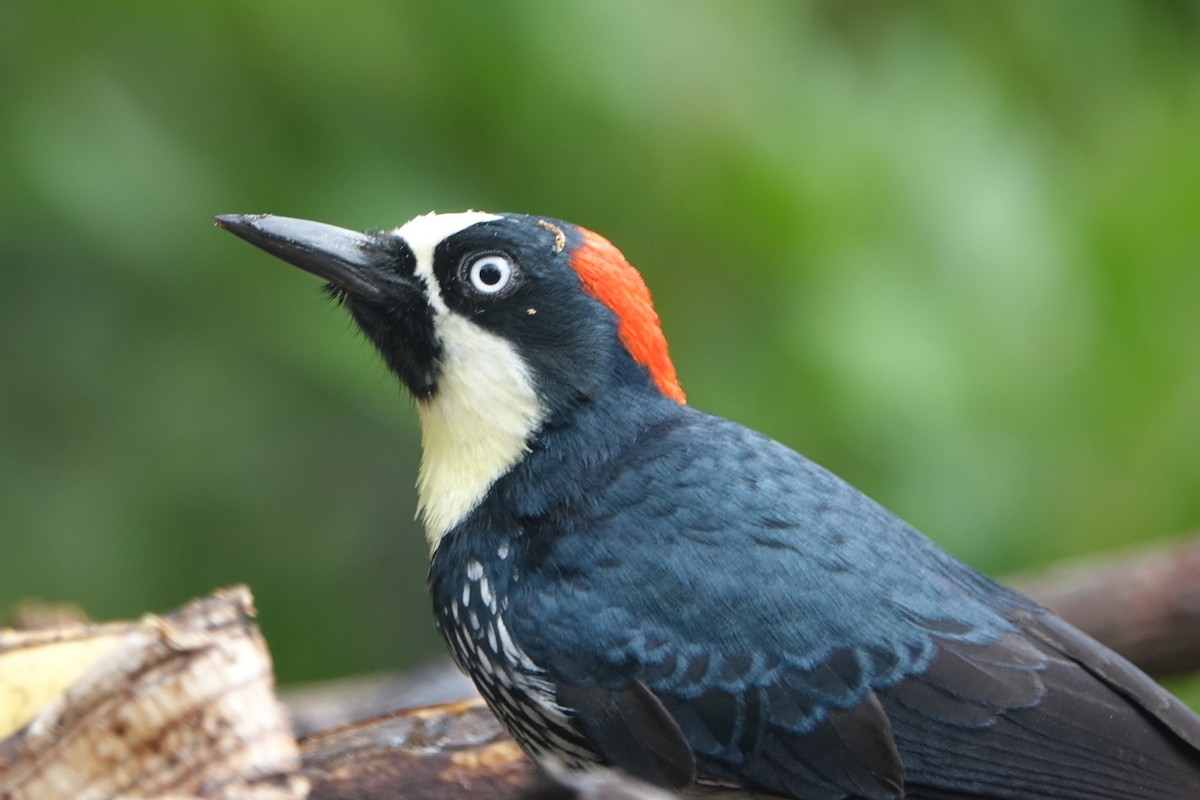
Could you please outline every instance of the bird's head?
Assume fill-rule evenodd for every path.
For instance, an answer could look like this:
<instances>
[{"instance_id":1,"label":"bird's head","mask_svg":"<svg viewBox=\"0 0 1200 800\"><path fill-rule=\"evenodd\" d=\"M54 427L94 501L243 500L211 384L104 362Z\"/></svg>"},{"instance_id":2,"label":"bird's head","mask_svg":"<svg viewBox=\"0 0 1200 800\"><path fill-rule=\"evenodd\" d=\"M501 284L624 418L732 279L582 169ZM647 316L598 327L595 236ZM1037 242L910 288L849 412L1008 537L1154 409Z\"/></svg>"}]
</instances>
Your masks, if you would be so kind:
<instances>
[{"instance_id":1,"label":"bird's head","mask_svg":"<svg viewBox=\"0 0 1200 800\"><path fill-rule=\"evenodd\" d=\"M320 223L268 215L218 216L217 224L276 256L323 278L415 398L422 425L423 460L418 485L422 513L432 545L477 505L494 482L523 458L540 429L568 417L574 409L616 389L648 389L680 403L684 401L648 291L639 274L607 240L580 227L557 220L522 215L468 212L419 216L395 230L360 233Z\"/></svg>"}]
</instances>

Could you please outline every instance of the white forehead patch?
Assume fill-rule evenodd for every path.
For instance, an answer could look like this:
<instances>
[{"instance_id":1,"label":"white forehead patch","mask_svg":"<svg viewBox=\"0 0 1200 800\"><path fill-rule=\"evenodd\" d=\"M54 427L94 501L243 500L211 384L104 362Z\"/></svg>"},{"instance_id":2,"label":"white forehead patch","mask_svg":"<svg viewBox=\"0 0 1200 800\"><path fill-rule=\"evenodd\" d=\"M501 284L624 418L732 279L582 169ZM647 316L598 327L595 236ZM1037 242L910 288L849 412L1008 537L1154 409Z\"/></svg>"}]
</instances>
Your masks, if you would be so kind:
<instances>
[{"instance_id":1,"label":"white forehead patch","mask_svg":"<svg viewBox=\"0 0 1200 800\"><path fill-rule=\"evenodd\" d=\"M498 215L482 212L469 211L454 213L439 214L433 212L414 218L393 232L404 239L414 253L416 260L415 274L424 281L430 305L437 314L446 314L447 308L442 298L440 289L433 271L433 257L436 246L448 237L478 223L503 219Z\"/></svg>"}]
</instances>

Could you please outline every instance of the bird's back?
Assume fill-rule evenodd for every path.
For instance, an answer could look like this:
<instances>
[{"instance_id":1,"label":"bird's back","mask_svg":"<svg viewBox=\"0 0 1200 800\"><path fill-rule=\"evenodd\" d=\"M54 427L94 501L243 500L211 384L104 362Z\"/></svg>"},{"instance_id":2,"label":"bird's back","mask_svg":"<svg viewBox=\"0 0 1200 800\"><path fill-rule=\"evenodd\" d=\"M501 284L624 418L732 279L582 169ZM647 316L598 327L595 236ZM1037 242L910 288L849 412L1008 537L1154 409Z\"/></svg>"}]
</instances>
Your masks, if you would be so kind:
<instances>
[{"instance_id":1,"label":"bird's back","mask_svg":"<svg viewBox=\"0 0 1200 800\"><path fill-rule=\"evenodd\" d=\"M593 464L564 484L584 488L554 504L543 498L514 524L511 565L522 577L512 586L505 624L560 697L644 686L676 724L694 755L700 780L750 786L800 798L899 797L902 784L915 796L1020 798L1179 798L1200 796L1200 719L1135 668L1040 607L964 566L846 483L774 441L725 420L683 408L639 432L617 459ZM568 714L602 757L623 766L603 742L672 736L669 730L602 731L583 714ZM510 478L512 488L537 475L537 453ZM521 507L508 496L496 508ZM483 516L493 528L504 515Z\"/></svg>"}]
</instances>

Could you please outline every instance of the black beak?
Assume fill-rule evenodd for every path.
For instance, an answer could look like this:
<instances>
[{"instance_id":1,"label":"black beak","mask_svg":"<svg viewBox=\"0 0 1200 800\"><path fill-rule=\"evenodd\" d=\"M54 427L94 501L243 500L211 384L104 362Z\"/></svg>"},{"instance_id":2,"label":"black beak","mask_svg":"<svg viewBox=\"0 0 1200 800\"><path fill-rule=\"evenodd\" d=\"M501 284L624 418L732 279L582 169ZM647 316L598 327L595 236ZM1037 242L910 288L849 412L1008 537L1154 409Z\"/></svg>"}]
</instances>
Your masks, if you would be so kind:
<instances>
[{"instance_id":1,"label":"black beak","mask_svg":"<svg viewBox=\"0 0 1200 800\"><path fill-rule=\"evenodd\" d=\"M378 238L361 233L322 223L266 214L253 215L221 215L214 218L215 224L273 255L324 279L350 294L365 298L373 298L382 295L385 284L392 283L379 270L381 263L386 263L386 255Z\"/></svg>"}]
</instances>

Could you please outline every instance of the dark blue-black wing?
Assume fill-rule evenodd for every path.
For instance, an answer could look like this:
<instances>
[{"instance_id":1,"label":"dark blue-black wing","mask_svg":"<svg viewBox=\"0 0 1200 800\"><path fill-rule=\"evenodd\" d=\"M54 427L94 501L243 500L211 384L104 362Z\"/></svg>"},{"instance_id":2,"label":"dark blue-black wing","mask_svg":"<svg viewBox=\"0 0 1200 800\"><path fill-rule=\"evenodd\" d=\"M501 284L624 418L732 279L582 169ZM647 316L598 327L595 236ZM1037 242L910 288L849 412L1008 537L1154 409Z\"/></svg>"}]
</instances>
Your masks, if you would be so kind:
<instances>
[{"instance_id":1,"label":"dark blue-black wing","mask_svg":"<svg viewBox=\"0 0 1200 800\"><path fill-rule=\"evenodd\" d=\"M926 670L881 693L896 743L904 758L909 785L984 798L1122 798L1143 800L1200 797L1200 729L1196 715L1126 662L1046 611L1017 611L1012 617L1019 630L984 648L943 642Z\"/></svg>"},{"instance_id":2,"label":"dark blue-black wing","mask_svg":"<svg viewBox=\"0 0 1200 800\"><path fill-rule=\"evenodd\" d=\"M539 556L538 592L512 603L510 623L530 657L545 669L561 695L583 705L576 719L605 756L618 766L658 764L687 741L699 780L746 786L806 800L975 797L1023 800L1046 797L1162 800L1200 796L1200 720L1141 673L1035 605L993 584L954 560L839 479L773 442L720 420L695 415L696 430L676 429L594 487L602 502L529 520L553 546ZM639 709L597 714L615 696Z\"/></svg>"},{"instance_id":3,"label":"dark blue-black wing","mask_svg":"<svg viewBox=\"0 0 1200 800\"><path fill-rule=\"evenodd\" d=\"M580 721L588 738L609 763L618 765L631 776L652 784L672 788L683 788L692 784L696 777L695 757L686 735L658 698L640 680L632 680L615 689L576 683L565 683L557 685L556 700L563 706L571 709Z\"/></svg>"}]
</instances>

